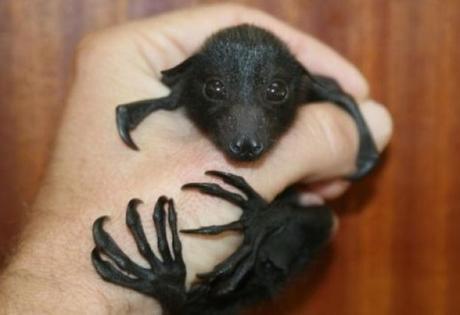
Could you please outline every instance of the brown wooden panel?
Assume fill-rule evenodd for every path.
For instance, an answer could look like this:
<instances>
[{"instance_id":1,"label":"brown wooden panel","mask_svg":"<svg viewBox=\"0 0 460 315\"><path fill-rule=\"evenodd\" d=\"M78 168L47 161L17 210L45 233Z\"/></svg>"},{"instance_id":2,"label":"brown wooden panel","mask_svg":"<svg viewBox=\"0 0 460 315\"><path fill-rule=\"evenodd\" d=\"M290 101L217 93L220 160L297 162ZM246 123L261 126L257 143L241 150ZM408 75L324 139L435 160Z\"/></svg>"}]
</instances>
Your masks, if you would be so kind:
<instances>
[{"instance_id":1,"label":"brown wooden panel","mask_svg":"<svg viewBox=\"0 0 460 315\"><path fill-rule=\"evenodd\" d=\"M371 82L373 96L387 105L395 117L395 134L384 165L371 177L359 183L343 198L334 204L340 211L342 221L341 228L333 245L318 261L310 274L301 277L280 297L252 314L350 314L460 314L460 305L456 296L460 289L460 188L460 106L457 102L460 98L460 46L457 39L460 26L460 2L455 0L436 1L432 0L348 0L297 0L275 1L250 0L242 2L259 7L326 41L359 66ZM134 18L145 16L203 1L167 0L102 0L98 1L82 0L1 0L0 6L0 254L4 255L14 242L14 236L21 227L21 218L25 215L36 191L42 173L71 76L73 50L77 42L85 33Z\"/></svg>"}]
</instances>

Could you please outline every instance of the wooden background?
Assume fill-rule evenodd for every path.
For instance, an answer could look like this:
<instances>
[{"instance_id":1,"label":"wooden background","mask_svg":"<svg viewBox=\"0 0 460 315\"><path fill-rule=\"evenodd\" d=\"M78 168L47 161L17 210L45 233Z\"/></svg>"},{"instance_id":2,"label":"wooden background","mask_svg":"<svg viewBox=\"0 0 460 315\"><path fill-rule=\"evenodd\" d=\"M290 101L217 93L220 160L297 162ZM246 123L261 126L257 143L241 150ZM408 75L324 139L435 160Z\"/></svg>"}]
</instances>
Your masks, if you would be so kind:
<instances>
[{"instance_id":1,"label":"wooden background","mask_svg":"<svg viewBox=\"0 0 460 315\"><path fill-rule=\"evenodd\" d=\"M310 277L303 277L278 300L260 308L254 314L298 314L353 315L460 314L460 103L460 1L454 0L305 0L252 0L243 2L263 9L326 41L360 67L371 82L373 96L388 106L395 118L395 133L384 164L373 176L356 185L347 195L335 204L341 215L341 229L333 246L317 263ZM180 0L0 0L0 255L5 256L14 243L14 236L20 228L39 183L68 87L74 48L81 37L88 32L131 19L203 2Z\"/></svg>"}]
</instances>

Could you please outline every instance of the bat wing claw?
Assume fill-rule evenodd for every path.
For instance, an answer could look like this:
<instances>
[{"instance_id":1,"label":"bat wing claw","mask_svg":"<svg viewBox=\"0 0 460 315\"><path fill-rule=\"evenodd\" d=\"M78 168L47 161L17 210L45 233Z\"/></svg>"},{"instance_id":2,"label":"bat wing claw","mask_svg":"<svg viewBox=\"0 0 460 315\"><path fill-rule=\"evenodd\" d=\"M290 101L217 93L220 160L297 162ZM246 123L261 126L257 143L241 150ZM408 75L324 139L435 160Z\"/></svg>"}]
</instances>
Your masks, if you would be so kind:
<instances>
[{"instance_id":1,"label":"bat wing claw","mask_svg":"<svg viewBox=\"0 0 460 315\"><path fill-rule=\"evenodd\" d=\"M131 137L130 132L140 124L144 118L154 111L162 109L169 110L175 109L178 106L175 103L175 97L172 95L167 97L156 99L151 99L143 100L127 104L117 106L116 111L116 124L119 135L125 144L133 150L139 150L138 146L134 142Z\"/></svg>"},{"instance_id":2,"label":"bat wing claw","mask_svg":"<svg viewBox=\"0 0 460 315\"><path fill-rule=\"evenodd\" d=\"M129 112L127 106L123 105L121 105L117 107L116 112L116 119L117 129L120 137L127 146L134 150L138 151L139 149L132 139L130 132L132 128L131 127Z\"/></svg>"},{"instance_id":3,"label":"bat wing claw","mask_svg":"<svg viewBox=\"0 0 460 315\"><path fill-rule=\"evenodd\" d=\"M349 176L348 177L349 180L357 180L362 178L368 174L374 169L377 164L379 160L379 157L377 153L371 149L364 149L361 151L368 151L367 154L362 154L364 158L357 161L357 171L353 174Z\"/></svg>"}]
</instances>

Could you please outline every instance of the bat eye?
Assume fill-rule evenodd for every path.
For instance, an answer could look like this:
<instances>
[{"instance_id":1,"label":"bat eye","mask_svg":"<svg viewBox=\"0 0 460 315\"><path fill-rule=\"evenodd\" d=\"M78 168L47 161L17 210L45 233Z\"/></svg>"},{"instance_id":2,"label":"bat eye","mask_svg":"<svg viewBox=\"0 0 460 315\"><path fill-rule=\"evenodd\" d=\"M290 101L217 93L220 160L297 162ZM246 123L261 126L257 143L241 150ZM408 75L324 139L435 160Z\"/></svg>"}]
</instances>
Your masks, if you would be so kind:
<instances>
[{"instance_id":1,"label":"bat eye","mask_svg":"<svg viewBox=\"0 0 460 315\"><path fill-rule=\"evenodd\" d=\"M265 92L265 97L268 101L277 103L280 102L284 101L287 97L288 93L288 88L286 84L282 81L278 80L271 82L268 86Z\"/></svg>"},{"instance_id":2,"label":"bat eye","mask_svg":"<svg viewBox=\"0 0 460 315\"><path fill-rule=\"evenodd\" d=\"M213 100L221 100L225 99L227 95L224 83L220 80L216 79L208 79L204 85L203 91L205 96L210 99Z\"/></svg>"}]
</instances>

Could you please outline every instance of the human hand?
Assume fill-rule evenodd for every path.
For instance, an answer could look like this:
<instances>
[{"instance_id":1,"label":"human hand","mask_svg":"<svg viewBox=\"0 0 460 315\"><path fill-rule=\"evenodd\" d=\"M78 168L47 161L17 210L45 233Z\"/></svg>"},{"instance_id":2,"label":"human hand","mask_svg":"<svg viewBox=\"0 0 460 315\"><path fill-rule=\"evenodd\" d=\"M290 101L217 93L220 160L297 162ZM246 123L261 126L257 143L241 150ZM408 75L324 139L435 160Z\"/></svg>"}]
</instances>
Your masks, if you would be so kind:
<instances>
[{"instance_id":1,"label":"human hand","mask_svg":"<svg viewBox=\"0 0 460 315\"><path fill-rule=\"evenodd\" d=\"M320 42L259 11L234 5L217 5L176 12L112 28L88 37L80 46L76 63L74 82L50 165L19 251L8 268L1 288L20 296L32 291L49 292L52 300L38 307L49 307L53 312L78 313L81 302L86 305L89 313L124 312L151 312L157 306L151 300L128 290L103 282L97 275L90 263L89 254L94 244L91 237L91 225L98 216L108 215L112 218L107 228L127 254L142 262L124 223L125 206L132 197L144 199L144 206L139 209L148 234L153 239L153 225L150 218L155 200L162 194L175 199L181 228L189 228L232 221L240 214L232 205L192 192L183 192L179 189L184 183L205 180L204 171L211 169L229 171L244 176L253 187L269 200L289 185L301 181L307 183L338 178L353 173L358 143L356 128L350 116L331 104L314 104L300 108L295 124L263 160L251 166L229 163L210 141L200 134L181 111L169 112L158 111L149 116L132 134L142 152L130 151L118 137L114 120L115 105L166 95L168 91L159 81L159 72L177 64L196 51L207 37L221 28L247 22L269 29L286 42L297 57L311 71L336 78L346 90L357 98L379 149L385 146L391 134L391 121L385 109L369 101L367 84L357 70ZM208 271L235 249L240 237L236 235L206 239L181 235L189 281L199 272ZM331 184L315 186L317 194L327 198L342 191L343 181L336 181ZM23 278L11 278L25 273L32 281L18 285Z\"/></svg>"}]
</instances>

